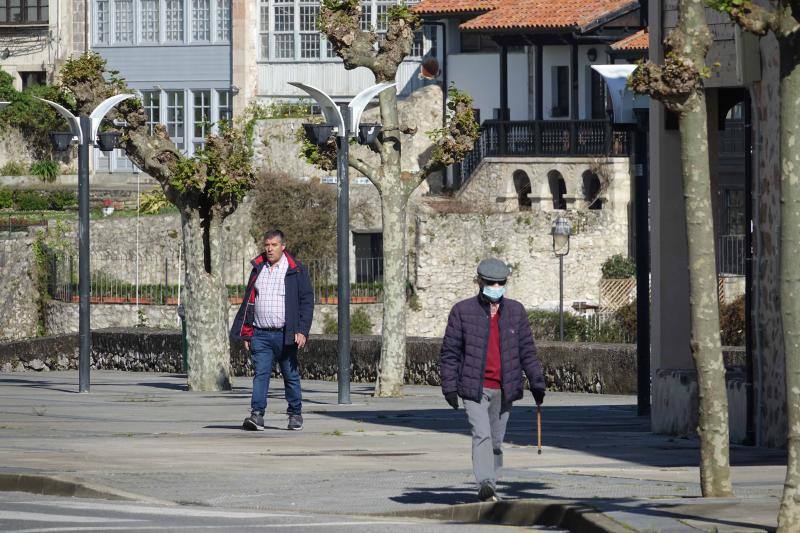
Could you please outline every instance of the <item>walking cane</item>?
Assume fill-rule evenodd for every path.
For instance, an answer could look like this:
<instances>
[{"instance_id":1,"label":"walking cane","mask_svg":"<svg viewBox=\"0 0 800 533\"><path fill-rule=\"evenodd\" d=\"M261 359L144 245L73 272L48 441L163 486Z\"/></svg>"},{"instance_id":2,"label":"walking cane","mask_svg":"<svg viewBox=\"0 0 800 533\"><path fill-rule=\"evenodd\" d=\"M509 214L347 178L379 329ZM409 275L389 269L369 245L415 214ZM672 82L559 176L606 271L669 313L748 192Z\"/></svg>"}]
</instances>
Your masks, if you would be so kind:
<instances>
[{"instance_id":1,"label":"walking cane","mask_svg":"<svg viewBox=\"0 0 800 533\"><path fill-rule=\"evenodd\" d=\"M537 403L537 436L538 450L537 452L540 456L542 452L541 422L541 406Z\"/></svg>"}]
</instances>

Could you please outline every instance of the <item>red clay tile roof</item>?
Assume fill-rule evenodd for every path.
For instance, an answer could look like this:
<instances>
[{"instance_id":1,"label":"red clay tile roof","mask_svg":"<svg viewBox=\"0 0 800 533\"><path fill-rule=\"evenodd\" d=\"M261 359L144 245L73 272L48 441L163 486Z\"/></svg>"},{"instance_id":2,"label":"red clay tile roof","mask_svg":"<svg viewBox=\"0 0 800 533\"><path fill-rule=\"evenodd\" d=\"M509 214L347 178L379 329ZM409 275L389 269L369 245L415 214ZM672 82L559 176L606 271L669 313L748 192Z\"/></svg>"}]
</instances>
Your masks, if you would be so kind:
<instances>
[{"instance_id":1,"label":"red clay tile roof","mask_svg":"<svg viewBox=\"0 0 800 533\"><path fill-rule=\"evenodd\" d=\"M624 38L612 44L611 47L614 50L621 50L619 51L628 50L630 51L635 50L649 50L649 34L647 28L644 28L631 35Z\"/></svg>"},{"instance_id":2,"label":"red clay tile roof","mask_svg":"<svg viewBox=\"0 0 800 533\"><path fill-rule=\"evenodd\" d=\"M634 0L495 0L494 5L491 1L483 0L469 2L465 0L422 0L414 9L419 13L438 13L467 11L466 6L478 6L471 11L480 11L489 9L489 11L467 21L459 27L464 30L493 30L583 28L604 17L617 12L623 13L638 8L638 1Z\"/></svg>"},{"instance_id":3,"label":"red clay tile roof","mask_svg":"<svg viewBox=\"0 0 800 533\"><path fill-rule=\"evenodd\" d=\"M413 7L412 11L418 14L445 14L468 13L479 13L487 11L496 7L503 2L501 0L423 0Z\"/></svg>"}]
</instances>

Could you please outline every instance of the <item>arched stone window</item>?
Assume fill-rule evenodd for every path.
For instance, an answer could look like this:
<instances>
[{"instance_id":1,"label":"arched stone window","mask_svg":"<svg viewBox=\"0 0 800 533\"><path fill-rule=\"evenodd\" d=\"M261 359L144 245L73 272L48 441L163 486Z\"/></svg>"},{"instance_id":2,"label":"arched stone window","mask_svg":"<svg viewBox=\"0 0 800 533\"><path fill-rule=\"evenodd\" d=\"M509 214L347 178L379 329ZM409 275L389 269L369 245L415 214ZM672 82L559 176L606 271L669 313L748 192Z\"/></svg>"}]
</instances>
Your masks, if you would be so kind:
<instances>
[{"instance_id":1,"label":"arched stone window","mask_svg":"<svg viewBox=\"0 0 800 533\"><path fill-rule=\"evenodd\" d=\"M586 203L586 206L591 210L600 210L603 206L603 201L599 196L601 192L601 186L599 178L596 173L590 170L586 170L582 176L582 180L583 198Z\"/></svg>"},{"instance_id":2,"label":"arched stone window","mask_svg":"<svg viewBox=\"0 0 800 533\"><path fill-rule=\"evenodd\" d=\"M513 174L513 181L518 200L519 211L527 211L531 210L531 200L528 195L531 191L531 184L530 179L525 171L521 170L516 170Z\"/></svg>"},{"instance_id":3,"label":"arched stone window","mask_svg":"<svg viewBox=\"0 0 800 533\"><path fill-rule=\"evenodd\" d=\"M552 169L548 174L548 180L549 186L553 199L553 209L566 209L566 194L567 192L565 182L560 172Z\"/></svg>"}]
</instances>

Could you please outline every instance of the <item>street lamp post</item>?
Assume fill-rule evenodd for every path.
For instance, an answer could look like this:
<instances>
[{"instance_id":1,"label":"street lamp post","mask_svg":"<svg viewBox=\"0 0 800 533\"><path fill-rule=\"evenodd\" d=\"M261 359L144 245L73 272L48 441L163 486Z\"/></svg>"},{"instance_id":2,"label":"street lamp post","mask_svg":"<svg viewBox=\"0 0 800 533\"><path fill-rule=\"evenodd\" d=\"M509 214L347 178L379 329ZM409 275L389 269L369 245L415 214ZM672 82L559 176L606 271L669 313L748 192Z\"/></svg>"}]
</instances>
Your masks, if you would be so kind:
<instances>
[{"instance_id":1,"label":"street lamp post","mask_svg":"<svg viewBox=\"0 0 800 533\"><path fill-rule=\"evenodd\" d=\"M380 83L367 88L358 93L348 105L346 114L342 115L341 111L331 97L319 89L299 82L288 83L304 91L315 100L320 107L326 120L326 124L304 124L309 139L317 145L323 145L334 132L337 137L337 273L338 355L338 404L350 404L350 310L349 253L349 139L357 134L360 144L371 144L380 128L377 124L360 124L361 116L367 104L383 91L396 85L392 83Z\"/></svg>"},{"instance_id":2,"label":"street lamp post","mask_svg":"<svg viewBox=\"0 0 800 533\"><path fill-rule=\"evenodd\" d=\"M50 136L56 150L65 150L73 143L77 143L79 147L78 157L79 245L79 392L90 392L91 337L90 322L90 310L89 205L89 163L90 147L95 144L104 151L112 151L115 147L119 133L110 132L98 133L99 126L107 113L116 105L126 99L135 97L131 94L121 94L110 97L99 104L89 116L83 115L77 117L64 107L52 101L40 99L55 109L67 122L70 128L70 132L51 132Z\"/></svg>"},{"instance_id":3,"label":"street lamp post","mask_svg":"<svg viewBox=\"0 0 800 533\"><path fill-rule=\"evenodd\" d=\"M553 242L553 248L554 254L559 258L559 338L562 343L564 340L563 304L563 259L569 252L571 229L571 225L568 219L561 217L557 217L552 226L551 231Z\"/></svg>"}]
</instances>

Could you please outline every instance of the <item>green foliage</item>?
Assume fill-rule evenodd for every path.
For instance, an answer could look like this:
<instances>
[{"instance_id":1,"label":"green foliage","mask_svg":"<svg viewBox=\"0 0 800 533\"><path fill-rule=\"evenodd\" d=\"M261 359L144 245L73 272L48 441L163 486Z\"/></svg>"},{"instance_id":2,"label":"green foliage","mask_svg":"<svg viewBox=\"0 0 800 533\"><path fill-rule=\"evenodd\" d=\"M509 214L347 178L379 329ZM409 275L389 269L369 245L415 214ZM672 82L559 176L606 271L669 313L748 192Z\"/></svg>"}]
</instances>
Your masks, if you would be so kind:
<instances>
[{"instance_id":1,"label":"green foliage","mask_svg":"<svg viewBox=\"0 0 800 533\"><path fill-rule=\"evenodd\" d=\"M59 174L59 166L56 161L49 159L45 159L36 162L31 165L30 170L31 174L37 176L44 182L53 182Z\"/></svg>"},{"instance_id":2,"label":"green foliage","mask_svg":"<svg viewBox=\"0 0 800 533\"><path fill-rule=\"evenodd\" d=\"M323 333L329 335L334 335L338 334L338 323L336 319L332 314L329 314L324 317L323 326Z\"/></svg>"},{"instance_id":3,"label":"green foliage","mask_svg":"<svg viewBox=\"0 0 800 533\"><path fill-rule=\"evenodd\" d=\"M364 308L358 308L351 314L350 323L350 330L352 335L372 335L373 324L367 312ZM323 333L331 335L338 334L338 325L337 321L332 314L325 316L323 324Z\"/></svg>"},{"instance_id":4,"label":"green foliage","mask_svg":"<svg viewBox=\"0 0 800 533\"><path fill-rule=\"evenodd\" d=\"M68 59L60 71L60 86L63 90L62 97L69 107L74 109L79 113L84 112L88 114L100 100L121 93L131 92L127 87L123 78L119 75L119 71L106 69L107 63L103 57L93 51L82 55Z\"/></svg>"},{"instance_id":5,"label":"green foliage","mask_svg":"<svg viewBox=\"0 0 800 533\"><path fill-rule=\"evenodd\" d=\"M636 275L636 266L634 260L620 254L615 254L606 260L602 266L602 275L603 279L623 279L632 277Z\"/></svg>"},{"instance_id":6,"label":"green foliage","mask_svg":"<svg viewBox=\"0 0 800 533\"><path fill-rule=\"evenodd\" d=\"M304 128L299 128L296 132L296 139L300 146L300 155L307 163L328 172L333 171L337 166L337 146L335 137L331 137L324 145L318 146L311 142L307 137Z\"/></svg>"},{"instance_id":7,"label":"green foliage","mask_svg":"<svg viewBox=\"0 0 800 533\"><path fill-rule=\"evenodd\" d=\"M534 339L552 341L559 340L559 313L554 311L536 310L528 311L528 319L532 329ZM582 334L585 328L581 321L581 317L565 311L563 315L564 321L564 337L565 341L578 342L582 340Z\"/></svg>"},{"instance_id":8,"label":"green foliage","mask_svg":"<svg viewBox=\"0 0 800 533\"><path fill-rule=\"evenodd\" d=\"M18 210L23 211L38 211L47 210L50 204L47 195L41 193L37 191L18 191L15 195L15 204Z\"/></svg>"},{"instance_id":9,"label":"green foliage","mask_svg":"<svg viewBox=\"0 0 800 533\"><path fill-rule=\"evenodd\" d=\"M721 12L727 13L731 13L735 9L739 9L751 2L748 0L706 0L706 4L711 8Z\"/></svg>"},{"instance_id":10,"label":"green foliage","mask_svg":"<svg viewBox=\"0 0 800 533\"><path fill-rule=\"evenodd\" d=\"M367 312L364 308L358 308L352 313L350 327L351 325L351 333L357 335L371 335L372 333L373 324Z\"/></svg>"},{"instance_id":11,"label":"green foliage","mask_svg":"<svg viewBox=\"0 0 800 533\"><path fill-rule=\"evenodd\" d=\"M270 229L279 228L286 236L288 250L302 258L323 260L335 258L336 214L336 189L313 181L304 182L283 174L266 173L259 179L253 193L253 203L251 235L259 242L264 232Z\"/></svg>"},{"instance_id":12,"label":"green foliage","mask_svg":"<svg viewBox=\"0 0 800 533\"><path fill-rule=\"evenodd\" d=\"M744 346L746 338L745 317L745 297L741 296L732 302L721 304L719 309L720 315L720 323L721 341L723 346Z\"/></svg>"},{"instance_id":13,"label":"green foliage","mask_svg":"<svg viewBox=\"0 0 800 533\"><path fill-rule=\"evenodd\" d=\"M147 214L155 214L168 207L172 204L167 199L162 189L157 188L140 196L140 212Z\"/></svg>"},{"instance_id":14,"label":"green foliage","mask_svg":"<svg viewBox=\"0 0 800 533\"><path fill-rule=\"evenodd\" d=\"M77 194L72 191L60 190L62 191L51 191L48 195L49 209L57 211L62 211L71 208L76 207L78 204Z\"/></svg>"},{"instance_id":15,"label":"green foliage","mask_svg":"<svg viewBox=\"0 0 800 533\"><path fill-rule=\"evenodd\" d=\"M633 301L617 310L616 315L616 321L617 323L624 333L625 338L630 340L630 342L635 342L637 338L637 301L633 299Z\"/></svg>"},{"instance_id":16,"label":"green foliage","mask_svg":"<svg viewBox=\"0 0 800 533\"><path fill-rule=\"evenodd\" d=\"M406 21L410 26L412 30L417 30L421 25L421 20L419 16L411 11L410 7L406 3L402 2L398 4L390 6L387 11L386 17L388 21L402 20Z\"/></svg>"},{"instance_id":17,"label":"green foliage","mask_svg":"<svg viewBox=\"0 0 800 533\"><path fill-rule=\"evenodd\" d=\"M53 131L66 129L64 121L50 106L36 99L38 97L58 102L63 103L62 95L58 89L52 86L43 86L35 85L27 88L21 92L17 92L13 87L13 78L5 72L1 72L0 79L0 99L11 103L0 112L0 131L4 131L10 128L17 129L21 134L36 157L46 159L51 155L52 149L48 134Z\"/></svg>"},{"instance_id":18,"label":"green foliage","mask_svg":"<svg viewBox=\"0 0 800 533\"><path fill-rule=\"evenodd\" d=\"M428 135L435 144L431 153L431 160L435 163L445 167L459 162L473 149L475 140L478 138L480 129L474 117L473 108L473 100L468 93L459 90L452 84L448 89L448 119L446 127L429 131Z\"/></svg>"},{"instance_id":19,"label":"green foliage","mask_svg":"<svg viewBox=\"0 0 800 533\"><path fill-rule=\"evenodd\" d=\"M0 175L7 176L18 176L26 174L26 169L25 165L19 162L15 161L9 161L0 168Z\"/></svg>"},{"instance_id":20,"label":"green foliage","mask_svg":"<svg viewBox=\"0 0 800 533\"><path fill-rule=\"evenodd\" d=\"M633 342L633 338L622 324L620 316L616 315L600 322L595 318L586 318L564 311L564 342L591 342L620 343ZM555 311L534 310L528 312L528 317L532 330L535 340L559 341L559 313Z\"/></svg>"},{"instance_id":21,"label":"green foliage","mask_svg":"<svg viewBox=\"0 0 800 533\"><path fill-rule=\"evenodd\" d=\"M345 11L360 8L360 0L322 0L322 7L331 11Z\"/></svg>"},{"instance_id":22,"label":"green foliage","mask_svg":"<svg viewBox=\"0 0 800 533\"><path fill-rule=\"evenodd\" d=\"M48 236L47 232L37 232L32 248L34 259L34 270L32 276L37 292L37 335L42 336L46 333L44 323L45 310L46 305L50 298L48 290L48 270L47 268L49 256L46 241Z\"/></svg>"},{"instance_id":23,"label":"green foliage","mask_svg":"<svg viewBox=\"0 0 800 533\"><path fill-rule=\"evenodd\" d=\"M5 209L13 207L14 204L13 193L10 189L0 186L0 209Z\"/></svg>"}]
</instances>

